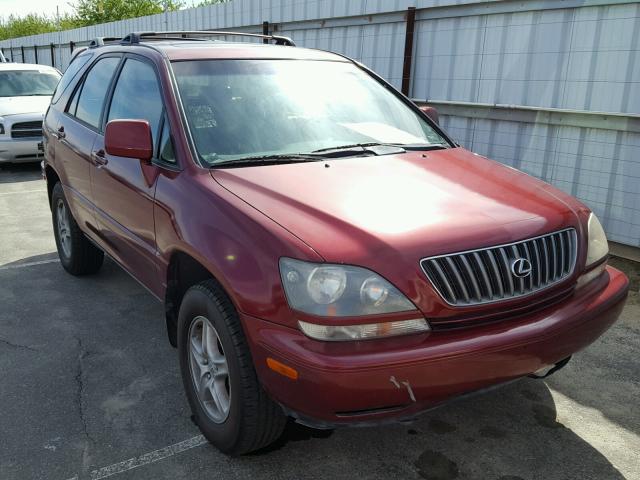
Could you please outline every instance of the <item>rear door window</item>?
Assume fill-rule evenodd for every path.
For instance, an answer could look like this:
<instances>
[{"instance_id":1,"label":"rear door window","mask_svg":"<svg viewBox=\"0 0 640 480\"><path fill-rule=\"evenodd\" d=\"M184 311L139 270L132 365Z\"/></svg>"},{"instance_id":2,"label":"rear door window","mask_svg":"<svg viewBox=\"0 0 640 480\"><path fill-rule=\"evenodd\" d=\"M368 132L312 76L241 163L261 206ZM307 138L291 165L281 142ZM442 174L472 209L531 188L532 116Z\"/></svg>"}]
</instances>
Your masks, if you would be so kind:
<instances>
[{"instance_id":1,"label":"rear door window","mask_svg":"<svg viewBox=\"0 0 640 480\"><path fill-rule=\"evenodd\" d=\"M94 64L85 79L77 101L77 106L74 112L68 111L73 115L75 115L78 119L95 128L99 128L102 111L107 91L108 91L113 75L120 61L120 57L107 57L99 60Z\"/></svg>"}]
</instances>

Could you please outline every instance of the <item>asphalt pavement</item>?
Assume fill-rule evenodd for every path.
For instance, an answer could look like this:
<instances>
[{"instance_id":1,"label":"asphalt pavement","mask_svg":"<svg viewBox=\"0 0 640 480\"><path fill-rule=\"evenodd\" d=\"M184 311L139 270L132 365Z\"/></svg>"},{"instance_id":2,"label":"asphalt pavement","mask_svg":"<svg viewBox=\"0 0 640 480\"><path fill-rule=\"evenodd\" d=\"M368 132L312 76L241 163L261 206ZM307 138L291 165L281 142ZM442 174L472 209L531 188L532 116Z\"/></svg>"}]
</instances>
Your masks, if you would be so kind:
<instances>
[{"instance_id":1,"label":"asphalt pavement","mask_svg":"<svg viewBox=\"0 0 640 480\"><path fill-rule=\"evenodd\" d=\"M45 187L37 166L0 166L0 479L104 479L418 479L441 480L466 479L516 480L587 479L640 479L640 311L638 290L640 281L638 264L612 259L631 275L633 292L619 322L590 348L575 355L567 367L545 381L525 379L493 391L447 405L426 414L413 424L321 432L290 424L281 440L266 450L238 459L227 458L203 440L193 422L180 380L177 355L166 339L162 305L110 260L97 275L78 279L66 274L57 260Z\"/></svg>"}]
</instances>

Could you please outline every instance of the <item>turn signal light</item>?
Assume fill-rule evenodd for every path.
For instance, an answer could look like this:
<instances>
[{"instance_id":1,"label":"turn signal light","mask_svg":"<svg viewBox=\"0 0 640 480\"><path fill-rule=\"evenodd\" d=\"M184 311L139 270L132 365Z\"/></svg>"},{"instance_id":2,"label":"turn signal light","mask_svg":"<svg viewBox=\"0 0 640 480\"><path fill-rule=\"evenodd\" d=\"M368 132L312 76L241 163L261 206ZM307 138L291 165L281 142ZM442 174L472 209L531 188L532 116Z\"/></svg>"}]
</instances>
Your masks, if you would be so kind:
<instances>
[{"instance_id":1,"label":"turn signal light","mask_svg":"<svg viewBox=\"0 0 640 480\"><path fill-rule=\"evenodd\" d=\"M349 325L336 325L332 326L315 324L299 321L299 326L303 333L309 337L317 340L326 341L351 341L390 337L404 335L424 333L430 331L430 326L424 318L413 319L379 323L371 324Z\"/></svg>"},{"instance_id":2,"label":"turn signal light","mask_svg":"<svg viewBox=\"0 0 640 480\"><path fill-rule=\"evenodd\" d=\"M295 369L284 364L270 357L268 357L266 361L267 364L270 369L284 376L293 380L298 380L298 373Z\"/></svg>"}]
</instances>

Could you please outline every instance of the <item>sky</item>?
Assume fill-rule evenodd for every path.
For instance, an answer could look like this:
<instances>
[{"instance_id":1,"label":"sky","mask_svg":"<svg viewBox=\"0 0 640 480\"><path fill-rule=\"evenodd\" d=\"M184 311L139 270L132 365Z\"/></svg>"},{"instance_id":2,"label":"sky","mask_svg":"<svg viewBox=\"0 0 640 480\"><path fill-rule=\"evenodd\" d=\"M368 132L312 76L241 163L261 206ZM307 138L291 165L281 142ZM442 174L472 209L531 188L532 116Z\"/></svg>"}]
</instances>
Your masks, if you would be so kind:
<instances>
[{"instance_id":1,"label":"sky","mask_svg":"<svg viewBox=\"0 0 640 480\"><path fill-rule=\"evenodd\" d=\"M62 16L65 13L70 13L74 10L68 3L75 3L74 0L0 0L0 16L6 19L9 15L24 16L30 13L34 13L45 14L49 16L55 16L56 12L56 7L59 7L59 11ZM184 5L189 6L198 3L197 0L186 0Z\"/></svg>"},{"instance_id":2,"label":"sky","mask_svg":"<svg viewBox=\"0 0 640 480\"><path fill-rule=\"evenodd\" d=\"M5 19L10 15L24 16L30 13L34 13L45 14L49 16L55 16L56 12L56 6L58 6L61 14L70 13L72 10L67 0L58 1L56 0L0 0L0 17L4 17Z\"/></svg>"}]
</instances>

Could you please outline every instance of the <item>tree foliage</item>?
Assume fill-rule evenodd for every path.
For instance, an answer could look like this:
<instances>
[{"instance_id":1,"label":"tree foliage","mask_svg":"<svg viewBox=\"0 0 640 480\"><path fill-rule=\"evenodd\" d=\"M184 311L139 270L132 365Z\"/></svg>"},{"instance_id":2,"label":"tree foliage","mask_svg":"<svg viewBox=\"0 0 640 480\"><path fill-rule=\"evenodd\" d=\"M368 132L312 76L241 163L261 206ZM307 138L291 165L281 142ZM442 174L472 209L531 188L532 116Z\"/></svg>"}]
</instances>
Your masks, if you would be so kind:
<instances>
[{"instance_id":1,"label":"tree foliage","mask_svg":"<svg viewBox=\"0 0 640 480\"><path fill-rule=\"evenodd\" d=\"M20 17L12 15L6 18L0 17L0 40L71 29L91 25L161 13L166 10L171 11L177 10L187 6L184 0L79 0L71 6L75 9L74 13L57 18L35 13ZM202 0L197 6L209 5L223 2L228 0ZM189 6L197 2L191 1Z\"/></svg>"},{"instance_id":2,"label":"tree foliage","mask_svg":"<svg viewBox=\"0 0 640 480\"><path fill-rule=\"evenodd\" d=\"M76 11L76 15L79 21L83 25L91 25L161 13L166 10L171 11L180 9L184 4L178 0L79 0L74 6Z\"/></svg>"},{"instance_id":3,"label":"tree foliage","mask_svg":"<svg viewBox=\"0 0 640 480\"><path fill-rule=\"evenodd\" d=\"M44 15L34 14L29 14L23 17L19 17L11 15L5 20L0 17L0 40L50 32L60 30L75 28L82 25L79 24L74 16L66 15L58 19L50 18Z\"/></svg>"}]
</instances>

